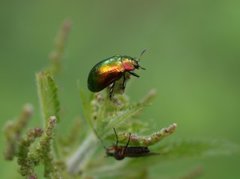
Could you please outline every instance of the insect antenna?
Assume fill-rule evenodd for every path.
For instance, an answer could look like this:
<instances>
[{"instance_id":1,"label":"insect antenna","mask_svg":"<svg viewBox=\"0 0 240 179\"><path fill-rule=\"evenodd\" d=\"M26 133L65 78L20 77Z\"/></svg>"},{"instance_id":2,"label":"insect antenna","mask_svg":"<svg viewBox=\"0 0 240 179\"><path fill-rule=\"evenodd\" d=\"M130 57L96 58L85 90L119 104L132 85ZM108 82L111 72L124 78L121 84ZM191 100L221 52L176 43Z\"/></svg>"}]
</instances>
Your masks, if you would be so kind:
<instances>
[{"instance_id":1,"label":"insect antenna","mask_svg":"<svg viewBox=\"0 0 240 179\"><path fill-rule=\"evenodd\" d=\"M95 134L100 141L104 148L105 149L107 149L107 147L105 146L103 141L98 134L95 128L93 128Z\"/></svg>"},{"instance_id":2,"label":"insect antenna","mask_svg":"<svg viewBox=\"0 0 240 179\"><path fill-rule=\"evenodd\" d=\"M138 58L137 59L139 63L142 56L146 51L148 49L144 49L140 54Z\"/></svg>"},{"instance_id":3,"label":"insect antenna","mask_svg":"<svg viewBox=\"0 0 240 179\"><path fill-rule=\"evenodd\" d=\"M142 56L146 51L148 49L144 49L140 54L138 58L137 59L137 60L139 63ZM140 68L144 70L147 70L143 67L142 67L139 65Z\"/></svg>"},{"instance_id":4,"label":"insect antenna","mask_svg":"<svg viewBox=\"0 0 240 179\"><path fill-rule=\"evenodd\" d=\"M127 142L123 150L122 151L122 155L125 155L127 148L130 142L131 133L129 133L128 141ZM118 146L118 142L119 142L117 133L115 128L113 128L116 138L116 145L115 143L116 147Z\"/></svg>"},{"instance_id":5,"label":"insect antenna","mask_svg":"<svg viewBox=\"0 0 240 179\"><path fill-rule=\"evenodd\" d=\"M113 128L115 134L116 140L116 144L114 145L118 146L118 142L119 142L117 133L115 128Z\"/></svg>"}]
</instances>

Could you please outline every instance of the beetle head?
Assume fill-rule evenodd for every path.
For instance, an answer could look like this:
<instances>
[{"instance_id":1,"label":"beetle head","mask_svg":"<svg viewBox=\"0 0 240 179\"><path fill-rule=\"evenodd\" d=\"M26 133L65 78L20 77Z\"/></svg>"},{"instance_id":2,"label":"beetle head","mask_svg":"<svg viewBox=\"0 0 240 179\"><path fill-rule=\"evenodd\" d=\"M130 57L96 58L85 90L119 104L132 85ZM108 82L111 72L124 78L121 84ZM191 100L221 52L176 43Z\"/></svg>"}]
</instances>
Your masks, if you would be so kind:
<instances>
[{"instance_id":1,"label":"beetle head","mask_svg":"<svg viewBox=\"0 0 240 179\"><path fill-rule=\"evenodd\" d=\"M114 154L116 151L115 146L110 147L106 148L106 155L109 156L114 156Z\"/></svg>"},{"instance_id":2,"label":"beetle head","mask_svg":"<svg viewBox=\"0 0 240 179\"><path fill-rule=\"evenodd\" d=\"M140 69L138 68L145 70L147 70L145 68L139 65L139 61L135 60L134 59L135 64L134 62L134 66L136 69Z\"/></svg>"},{"instance_id":3,"label":"beetle head","mask_svg":"<svg viewBox=\"0 0 240 179\"><path fill-rule=\"evenodd\" d=\"M110 147L106 149L106 155L108 156L112 156L113 157L117 160L121 160L125 158L123 150L125 149L121 147L120 148L116 146L111 146L113 147Z\"/></svg>"}]
</instances>

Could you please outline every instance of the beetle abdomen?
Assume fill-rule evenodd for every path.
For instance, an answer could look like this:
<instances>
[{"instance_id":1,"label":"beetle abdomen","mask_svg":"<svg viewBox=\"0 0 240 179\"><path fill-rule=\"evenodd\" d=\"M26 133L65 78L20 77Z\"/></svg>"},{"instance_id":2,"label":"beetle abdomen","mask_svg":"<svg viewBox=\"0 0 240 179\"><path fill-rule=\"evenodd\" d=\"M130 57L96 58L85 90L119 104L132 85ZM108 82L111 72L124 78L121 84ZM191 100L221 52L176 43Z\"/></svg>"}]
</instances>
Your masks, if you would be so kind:
<instances>
[{"instance_id":1,"label":"beetle abdomen","mask_svg":"<svg viewBox=\"0 0 240 179\"><path fill-rule=\"evenodd\" d=\"M95 65L90 72L88 78L88 86L89 90L93 92L97 92L100 91L108 86L115 81L121 78L124 71L123 67L120 60L118 56L114 56L104 60Z\"/></svg>"},{"instance_id":2,"label":"beetle abdomen","mask_svg":"<svg viewBox=\"0 0 240 179\"><path fill-rule=\"evenodd\" d=\"M149 154L150 150L149 151L148 147L144 147L140 146L141 147L127 147L126 150L125 155L128 157L138 157L143 156Z\"/></svg>"},{"instance_id":3,"label":"beetle abdomen","mask_svg":"<svg viewBox=\"0 0 240 179\"><path fill-rule=\"evenodd\" d=\"M108 86L115 81L121 78L122 74L122 72L114 72L101 74L101 75L97 72L93 72L93 73L89 75L88 82L88 86L89 90L93 92L97 92L100 91Z\"/></svg>"}]
</instances>

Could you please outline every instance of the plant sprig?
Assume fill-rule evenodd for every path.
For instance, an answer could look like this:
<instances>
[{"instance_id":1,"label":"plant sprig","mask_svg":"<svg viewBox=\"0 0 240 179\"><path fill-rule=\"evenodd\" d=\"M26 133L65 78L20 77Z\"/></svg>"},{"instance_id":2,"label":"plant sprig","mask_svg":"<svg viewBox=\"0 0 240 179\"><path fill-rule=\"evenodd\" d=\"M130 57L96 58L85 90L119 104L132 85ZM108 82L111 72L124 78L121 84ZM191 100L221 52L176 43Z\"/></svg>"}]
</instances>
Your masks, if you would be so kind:
<instances>
[{"instance_id":1,"label":"plant sprig","mask_svg":"<svg viewBox=\"0 0 240 179\"><path fill-rule=\"evenodd\" d=\"M177 158L186 157L190 157L209 156L217 154L222 155L230 154L239 152L239 147L223 141L218 142L197 140L189 141L185 140L177 141L162 140L175 133L177 124L173 123L167 127L163 128L159 126L159 130L149 135L144 136L142 131L151 130L151 126L145 120L141 120L141 114L145 108L151 104L156 95L156 90L151 90L138 102L132 102L131 98L118 89L118 86L122 84L122 79L119 80L114 88L115 94L112 100L109 100L108 89L95 94L91 94L82 89L80 91L80 96L82 103L83 119L85 121L77 122L75 127L70 131L70 135L64 134L65 138L61 140L60 132L56 130L58 125L61 121L59 119L72 121L69 119L65 119L60 113L61 108L60 103L57 84L55 80L56 76L60 71L68 34L71 28L71 23L68 19L62 25L56 39L54 49L50 55L50 64L41 71L36 74L37 87L42 116L43 126L29 129L25 131L26 126L32 115L33 109L31 105L26 105L18 118L14 121L8 121L4 129L6 143L5 158L11 161L16 156L19 167L19 173L23 176L33 179L43 176L47 178L93 178L120 177L147 178L149 173L149 169L154 162L160 164ZM104 155L105 144L110 142L115 143L115 136L112 128L117 128L119 141L122 145L126 144L130 136L130 146L154 146L154 151L157 155L139 159L126 159L121 162L107 159ZM43 165L44 169L43 174L37 170L38 165ZM189 172L188 176L198 174L198 170ZM66 146L71 148L70 152L65 152ZM78 141L78 148L74 146ZM139 170L132 170L135 166Z\"/></svg>"}]
</instances>

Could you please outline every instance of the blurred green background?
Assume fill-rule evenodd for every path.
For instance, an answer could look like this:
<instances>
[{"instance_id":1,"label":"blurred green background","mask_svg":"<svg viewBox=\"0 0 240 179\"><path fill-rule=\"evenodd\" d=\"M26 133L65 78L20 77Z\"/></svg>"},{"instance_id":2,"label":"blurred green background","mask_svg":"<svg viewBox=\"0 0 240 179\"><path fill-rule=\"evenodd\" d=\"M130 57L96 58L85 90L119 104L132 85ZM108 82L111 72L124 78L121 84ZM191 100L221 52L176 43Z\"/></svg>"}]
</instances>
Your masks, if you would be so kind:
<instances>
[{"instance_id":1,"label":"blurred green background","mask_svg":"<svg viewBox=\"0 0 240 179\"><path fill-rule=\"evenodd\" d=\"M60 88L61 103L64 113L64 118L61 125L63 132L70 120L81 113L79 93L77 83L83 88L87 89L87 75L92 66L102 59L117 54L138 56L142 50L146 48L147 52L142 58L141 64L148 70L139 72L141 79L133 78L127 86L127 93L135 100L140 99L150 88L156 88L159 94L153 105L146 110L142 120L149 120L151 128L156 130L175 122L179 125L177 131L172 138L201 139L221 139L239 143L240 111L240 11L240 1L176 0L149 1L139 0L129 0L76 1L72 0L32 1L23 0L19 1L12 1L0 0L0 85L0 125L4 125L5 121L11 119L19 113L24 103L31 102L35 107L35 114L31 126L41 125L34 74L48 64L48 55L53 47L53 40L58 29L64 19L68 18L72 20L73 26L66 48L64 63L64 71L57 80ZM220 156L211 158L178 161L161 166L154 166L151 174L154 179L159 173L167 178L175 178L186 173L195 166L202 166L204 170L203 178L233 178L240 177L239 165L240 159L235 156ZM0 162L1 166L0 173L1 178L19 178L15 173L16 162L4 162L1 154ZM1 134L0 142L1 152L4 146L4 140Z\"/></svg>"}]
</instances>

